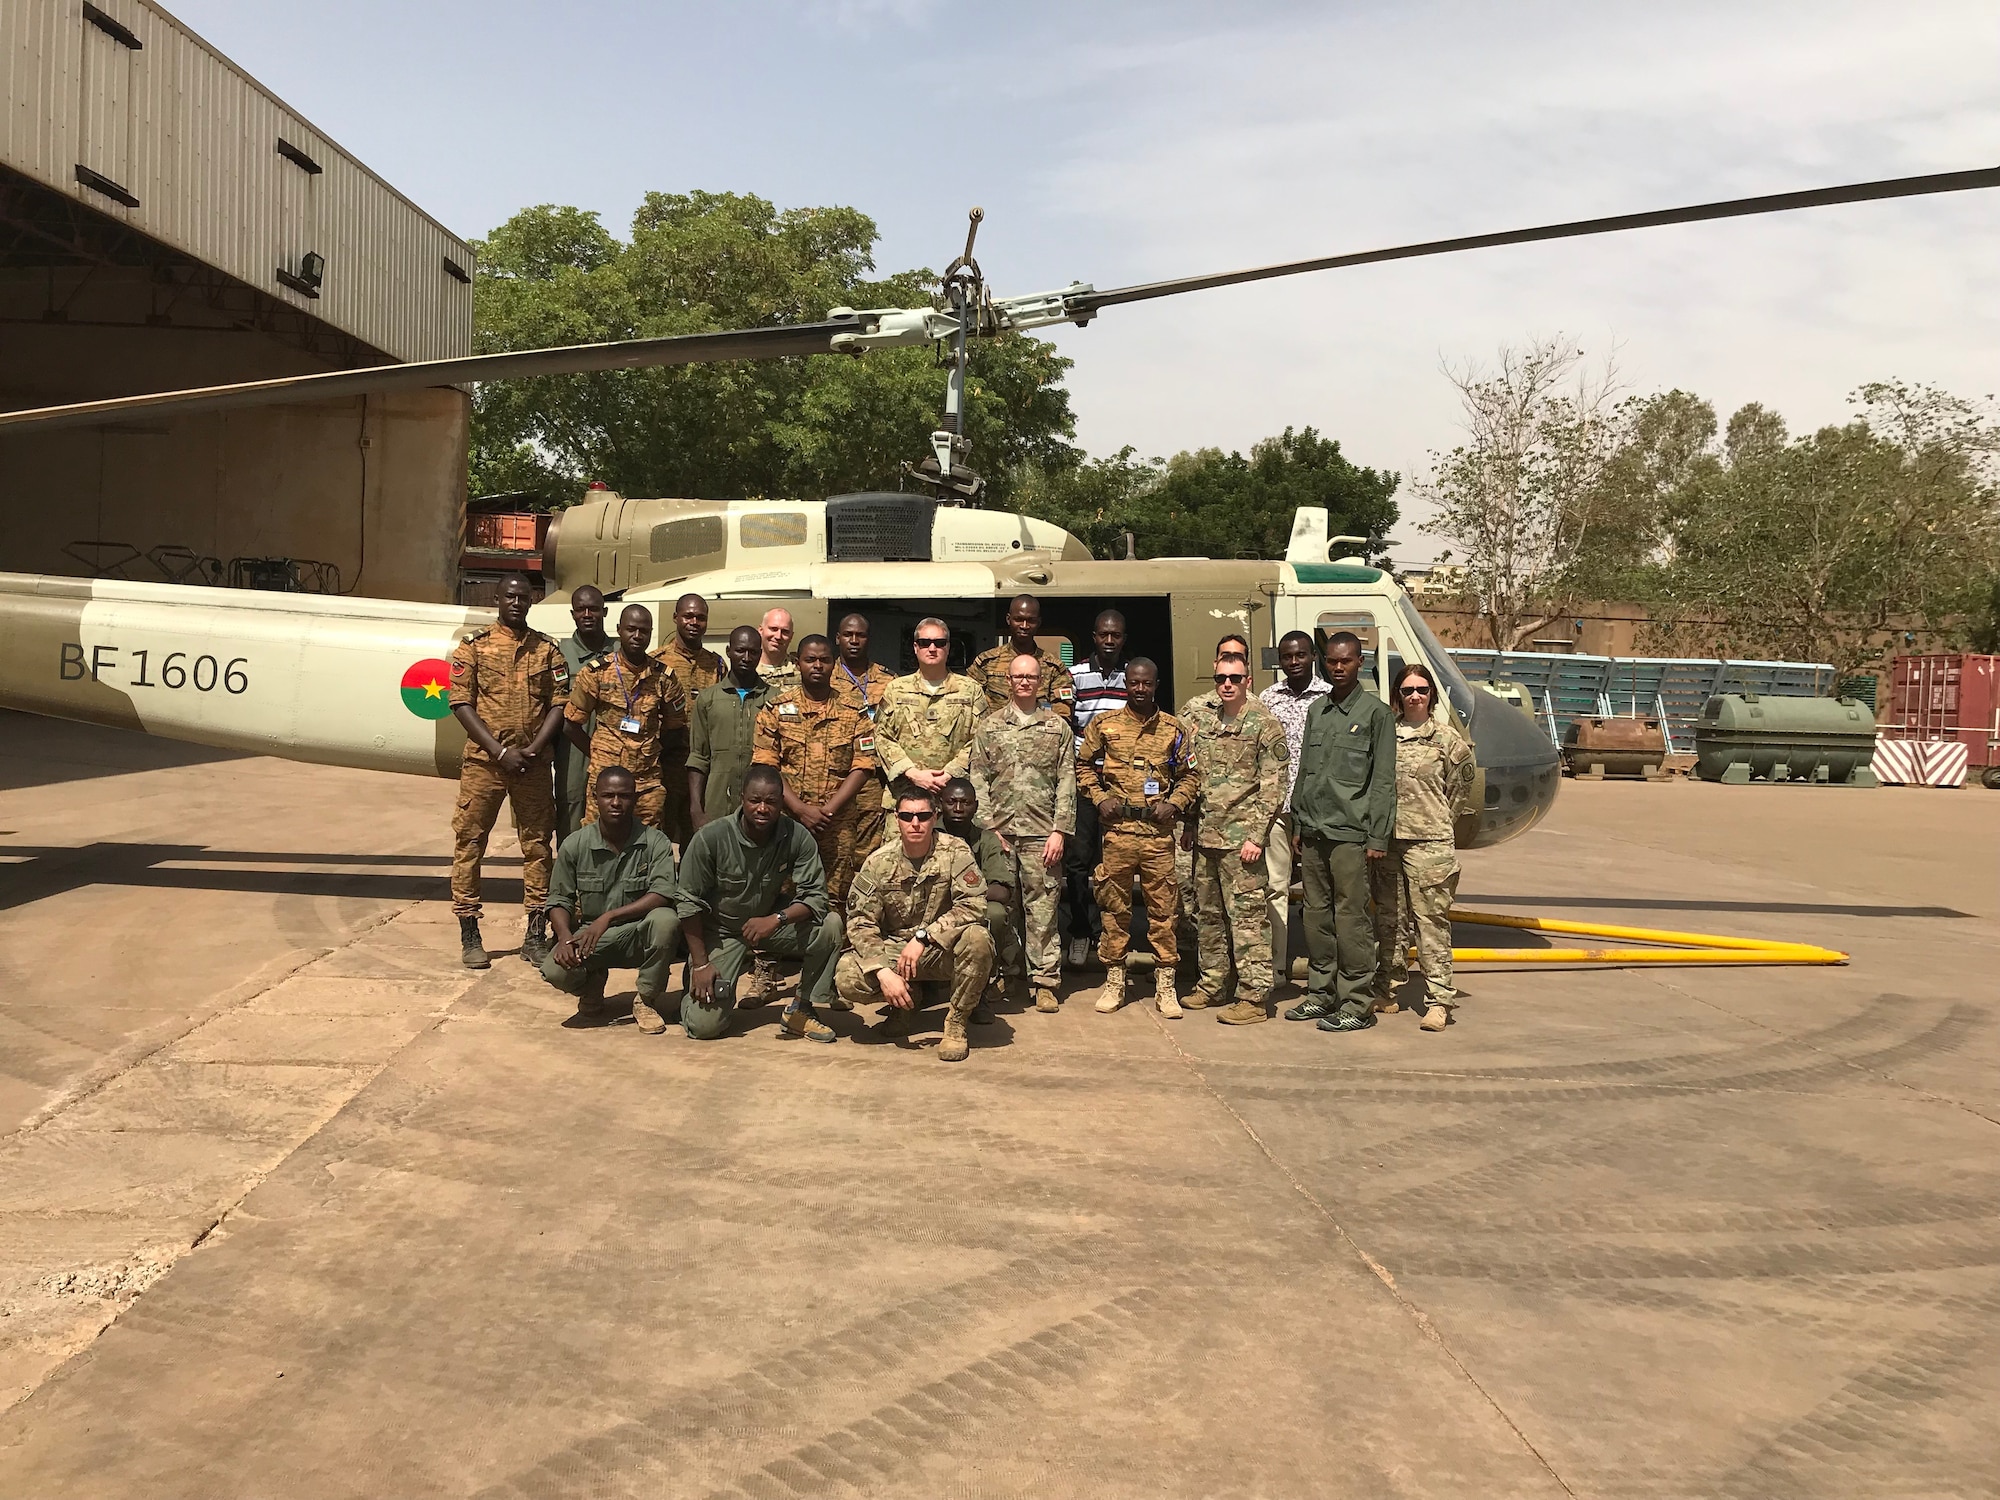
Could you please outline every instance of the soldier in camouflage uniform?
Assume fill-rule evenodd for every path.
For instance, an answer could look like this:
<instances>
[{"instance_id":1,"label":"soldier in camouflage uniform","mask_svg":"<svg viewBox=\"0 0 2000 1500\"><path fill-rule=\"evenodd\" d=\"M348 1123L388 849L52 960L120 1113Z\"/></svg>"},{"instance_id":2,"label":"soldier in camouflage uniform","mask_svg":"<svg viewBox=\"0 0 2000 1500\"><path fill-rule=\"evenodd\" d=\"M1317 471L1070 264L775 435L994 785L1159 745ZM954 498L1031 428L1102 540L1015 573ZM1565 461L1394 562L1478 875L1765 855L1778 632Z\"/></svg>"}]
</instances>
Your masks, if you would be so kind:
<instances>
[{"instance_id":1,"label":"soldier in camouflage uniform","mask_svg":"<svg viewBox=\"0 0 2000 1500\"><path fill-rule=\"evenodd\" d=\"M701 595L689 592L676 601L671 637L652 655L674 676L682 691L686 707L670 715L665 726L661 763L661 779L667 790L664 830L682 851L694 831L688 794L689 711L699 693L718 682L727 669L721 657L703 645L709 617L708 603Z\"/></svg>"},{"instance_id":2,"label":"soldier in camouflage uniform","mask_svg":"<svg viewBox=\"0 0 2000 1500\"><path fill-rule=\"evenodd\" d=\"M984 925L987 883L966 843L937 830L937 805L931 792L909 788L895 807L898 837L866 858L850 890L846 933L849 945L836 964L835 985L850 1006L886 1000L885 1029L898 1017L907 1017L918 1007L917 983L949 982L949 1001L938 1057L947 1063L963 1060L970 1050L965 1026L984 989L993 964L994 948Z\"/></svg>"},{"instance_id":3,"label":"soldier in camouflage uniform","mask_svg":"<svg viewBox=\"0 0 2000 1500\"><path fill-rule=\"evenodd\" d=\"M1017 656L1026 655L1036 660L1039 670L1037 701L1050 707L1065 723L1073 725L1074 682L1069 667L1039 646L1037 639L1041 618L1039 603L1031 594L1020 594L1011 601L1007 616L1009 640L979 655L971 664L967 674L985 689L988 710L999 710L1015 700L1010 677L1011 665Z\"/></svg>"},{"instance_id":4,"label":"soldier in camouflage uniform","mask_svg":"<svg viewBox=\"0 0 2000 1500\"><path fill-rule=\"evenodd\" d=\"M783 608L774 608L764 614L759 628L761 657L757 670L774 694L798 685L800 678L798 667L790 654L789 647L794 631L794 623L791 614Z\"/></svg>"},{"instance_id":5,"label":"soldier in camouflage uniform","mask_svg":"<svg viewBox=\"0 0 2000 1500\"><path fill-rule=\"evenodd\" d=\"M572 635L558 641L572 685L585 666L603 660L616 644L604 631L605 603L600 589L584 584L571 593L571 615L576 628ZM556 843L559 852L561 842L582 825L591 790L587 751L578 751L566 734L559 733L554 743L555 795L557 811ZM594 731L594 724L584 724L586 738Z\"/></svg>"},{"instance_id":6,"label":"soldier in camouflage uniform","mask_svg":"<svg viewBox=\"0 0 2000 1500\"><path fill-rule=\"evenodd\" d=\"M511 804L523 860L524 905L528 916L520 955L538 966L548 949L545 905L553 862L551 842L555 822L551 746L561 724L569 671L555 641L525 623L535 594L528 580L517 573L501 583L497 624L472 633L451 652L448 702L466 734L453 827L455 843L451 883L454 912L460 919L462 962L471 969L491 967L478 926L482 908L480 866L501 805Z\"/></svg>"},{"instance_id":7,"label":"soldier in camouflage uniform","mask_svg":"<svg viewBox=\"0 0 2000 1500\"><path fill-rule=\"evenodd\" d=\"M1202 771L1196 815L1183 836L1184 846L1193 849L1198 941L1202 967L1200 986L1183 1002L1193 1009L1224 1002L1233 981L1237 997L1217 1014L1224 1024L1251 1024L1268 1018L1266 1002L1273 984L1264 840L1287 795L1289 755L1283 725L1248 693L1247 658L1228 654L1215 662L1216 690L1189 703L1184 716L1193 729Z\"/></svg>"},{"instance_id":8,"label":"soldier in camouflage uniform","mask_svg":"<svg viewBox=\"0 0 2000 1500\"><path fill-rule=\"evenodd\" d=\"M979 721L969 755L970 779L989 826L999 835L1012 863L1012 884L1020 909L1026 961L1038 1011L1057 1011L1061 953L1056 925L1066 840L1074 835L1076 823L1075 741L1068 720L1041 702L1042 662L1026 653L1016 655L1008 668L1012 701Z\"/></svg>"},{"instance_id":9,"label":"soldier in camouflage uniform","mask_svg":"<svg viewBox=\"0 0 2000 1500\"><path fill-rule=\"evenodd\" d=\"M596 821L595 782L605 767L617 764L633 774L636 787L636 815L643 825L663 830L668 792L661 778L661 749L665 725L671 716L686 714L681 685L657 660L646 655L652 632L652 614L642 605L629 605L620 613L617 650L594 660L573 681L565 716L565 733L572 745L587 751L590 788L584 821ZM586 739L585 724L595 725Z\"/></svg>"},{"instance_id":10,"label":"soldier in camouflage uniform","mask_svg":"<svg viewBox=\"0 0 2000 1500\"><path fill-rule=\"evenodd\" d=\"M840 619L834 636L838 657L832 680L835 693L867 718L871 726L877 721L887 685L895 679L896 673L870 660L869 651L871 632L868 618L858 613L851 613ZM855 847L861 857L880 845L885 815L881 795L881 778L879 768L871 783L856 796Z\"/></svg>"},{"instance_id":11,"label":"soldier in camouflage uniform","mask_svg":"<svg viewBox=\"0 0 2000 1500\"><path fill-rule=\"evenodd\" d=\"M1125 1002L1124 960L1129 939L1132 880L1138 876L1146 905L1150 941L1156 960L1156 1004L1163 1017L1176 1018L1182 1015L1173 977L1178 960L1177 924L1180 904L1174 857L1173 823L1187 814L1201 787L1192 734L1182 721L1157 709L1157 667L1149 658L1135 657L1126 664L1127 706L1092 719L1077 754L1080 781L1097 806L1103 829L1102 856L1095 872L1097 900L1104 920L1099 953L1108 977L1095 1009L1109 1014Z\"/></svg>"},{"instance_id":12,"label":"soldier in camouflage uniform","mask_svg":"<svg viewBox=\"0 0 2000 1500\"><path fill-rule=\"evenodd\" d=\"M1399 671L1396 684L1396 819L1388 857L1371 866L1371 894L1379 955L1374 995L1378 1012L1396 1013L1395 987L1408 977L1407 934L1413 929L1427 991L1422 1029L1443 1031L1460 996L1454 986L1450 913L1460 876L1454 841L1454 818L1472 810L1476 770L1472 747L1437 707L1435 681L1423 665L1410 662Z\"/></svg>"},{"instance_id":13,"label":"soldier in camouflage uniform","mask_svg":"<svg viewBox=\"0 0 2000 1500\"><path fill-rule=\"evenodd\" d=\"M971 740L978 720L986 711L985 693L974 680L948 671L950 633L943 620L928 618L917 624L913 638L919 666L915 673L894 679L885 689L876 721L876 749L879 768L886 782L883 798L884 813L894 809L896 796L912 786L939 797L950 778L966 774ZM885 833L884 847L897 841Z\"/></svg>"},{"instance_id":14,"label":"soldier in camouflage uniform","mask_svg":"<svg viewBox=\"0 0 2000 1500\"><path fill-rule=\"evenodd\" d=\"M875 775L873 728L863 715L831 690L834 650L824 635L806 636L798 650L799 685L773 694L758 713L752 761L777 767L784 779L784 809L813 835L825 872L830 908L844 913L846 894L865 851L856 848L858 802Z\"/></svg>"}]
</instances>

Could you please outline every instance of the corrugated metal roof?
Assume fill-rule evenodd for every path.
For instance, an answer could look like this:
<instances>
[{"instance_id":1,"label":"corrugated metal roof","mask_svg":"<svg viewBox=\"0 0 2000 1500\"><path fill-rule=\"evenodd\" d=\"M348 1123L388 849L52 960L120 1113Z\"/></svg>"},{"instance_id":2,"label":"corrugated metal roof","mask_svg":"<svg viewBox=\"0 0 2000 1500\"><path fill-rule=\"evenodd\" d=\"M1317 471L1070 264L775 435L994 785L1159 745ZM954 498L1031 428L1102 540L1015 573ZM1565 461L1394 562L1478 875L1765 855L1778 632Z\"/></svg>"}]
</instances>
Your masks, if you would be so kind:
<instances>
[{"instance_id":1,"label":"corrugated metal roof","mask_svg":"<svg viewBox=\"0 0 2000 1500\"><path fill-rule=\"evenodd\" d=\"M471 286L449 273L447 259L472 272L472 249L288 108L161 7L138 0L0 0L1 162L286 302L400 360L430 359L470 353L473 335ZM296 274L307 251L324 257L324 276L315 298L279 281L279 269Z\"/></svg>"}]
</instances>

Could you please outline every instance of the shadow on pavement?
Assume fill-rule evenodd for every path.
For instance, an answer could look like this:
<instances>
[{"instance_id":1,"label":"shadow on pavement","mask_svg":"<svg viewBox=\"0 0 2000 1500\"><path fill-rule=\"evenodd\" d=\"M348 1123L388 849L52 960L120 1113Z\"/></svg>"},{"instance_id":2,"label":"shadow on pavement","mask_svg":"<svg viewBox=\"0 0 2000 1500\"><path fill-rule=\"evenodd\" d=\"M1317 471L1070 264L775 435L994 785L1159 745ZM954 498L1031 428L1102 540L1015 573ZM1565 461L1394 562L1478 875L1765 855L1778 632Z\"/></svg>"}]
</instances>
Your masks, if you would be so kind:
<instances>
[{"instance_id":1,"label":"shadow on pavement","mask_svg":"<svg viewBox=\"0 0 2000 1500\"><path fill-rule=\"evenodd\" d=\"M1490 904L1506 907L1582 908L1594 909L1821 915L1886 918L1901 917L1976 919L1976 914L1940 906L1900 906L1781 902L1749 902L1568 896L1532 896L1460 893L1456 899L1462 907Z\"/></svg>"}]
</instances>

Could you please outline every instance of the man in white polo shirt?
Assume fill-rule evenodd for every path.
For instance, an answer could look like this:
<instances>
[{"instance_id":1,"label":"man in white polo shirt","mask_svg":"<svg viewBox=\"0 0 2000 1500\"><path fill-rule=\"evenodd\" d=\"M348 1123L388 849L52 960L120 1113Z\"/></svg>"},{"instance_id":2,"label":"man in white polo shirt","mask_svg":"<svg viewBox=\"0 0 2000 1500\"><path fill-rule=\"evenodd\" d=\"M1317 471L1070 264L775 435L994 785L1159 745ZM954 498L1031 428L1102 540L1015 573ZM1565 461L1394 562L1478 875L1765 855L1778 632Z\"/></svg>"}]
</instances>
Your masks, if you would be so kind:
<instances>
[{"instance_id":1,"label":"man in white polo shirt","mask_svg":"<svg viewBox=\"0 0 2000 1500\"><path fill-rule=\"evenodd\" d=\"M1281 990L1291 979L1288 928L1293 855L1290 791L1296 780L1306 714L1315 703L1330 691L1330 685L1314 672L1315 643L1305 631L1291 631L1280 640L1278 651L1281 679L1259 695L1259 700L1283 727L1289 752L1287 794L1284 808L1273 821L1265 849L1271 919L1272 971L1274 987Z\"/></svg>"}]
</instances>

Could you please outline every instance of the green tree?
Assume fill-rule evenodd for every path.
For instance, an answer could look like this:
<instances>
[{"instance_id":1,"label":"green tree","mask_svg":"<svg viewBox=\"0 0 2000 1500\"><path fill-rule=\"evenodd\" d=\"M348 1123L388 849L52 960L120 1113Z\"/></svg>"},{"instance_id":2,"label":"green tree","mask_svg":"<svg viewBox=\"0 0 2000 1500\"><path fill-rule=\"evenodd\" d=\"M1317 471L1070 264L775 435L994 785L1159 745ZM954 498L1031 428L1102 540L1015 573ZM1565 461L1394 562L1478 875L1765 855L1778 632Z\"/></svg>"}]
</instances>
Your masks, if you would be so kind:
<instances>
[{"instance_id":1,"label":"green tree","mask_svg":"<svg viewBox=\"0 0 2000 1500\"><path fill-rule=\"evenodd\" d=\"M546 377L481 385L474 399L472 481L475 493L526 491L555 504L573 499L586 481L599 480L628 495L811 499L853 490L898 487L904 465L923 456L941 419L945 372L930 349L875 351L859 359L831 357ZM920 268L873 280L876 224L852 207L778 209L755 195L649 193L621 242L588 211L548 205L524 209L482 242L475 298L478 349L494 351L816 321L836 306L920 306L929 302L932 273ZM1008 475L1025 465L1064 466L1076 462L1064 358L1042 339L1010 336L977 342L970 360L966 407L975 467L992 478L995 499L1004 502Z\"/></svg>"},{"instance_id":2,"label":"green tree","mask_svg":"<svg viewBox=\"0 0 2000 1500\"><path fill-rule=\"evenodd\" d=\"M1333 533L1382 538L1396 521L1398 475L1356 466L1342 454L1340 444L1307 426L1256 443L1248 455L1211 448L1183 452L1166 461L1137 459L1129 446L1111 457L1051 467L1027 467L1015 477L1013 507L1067 528L1102 559L1124 556L1124 533L1131 532L1138 557L1188 556L1264 558L1281 557L1290 539L1294 512L1301 507L1326 507Z\"/></svg>"},{"instance_id":3,"label":"green tree","mask_svg":"<svg viewBox=\"0 0 2000 1500\"><path fill-rule=\"evenodd\" d=\"M1909 620L1938 630L1976 610L2000 563L2000 486L1995 483L2000 430L1980 406L1935 389L1890 382L1867 385L1856 393L1857 419L1789 442L1781 418L1757 405L1744 407L1730 419L1721 453L1706 454L1665 502L1671 554L1652 571L1649 595L1679 611L1678 644L1728 654L1829 662L1846 672L1875 659Z\"/></svg>"}]
</instances>

